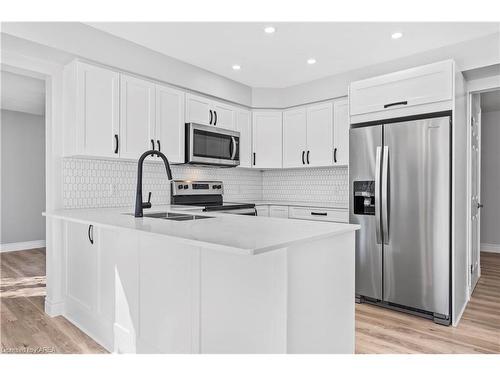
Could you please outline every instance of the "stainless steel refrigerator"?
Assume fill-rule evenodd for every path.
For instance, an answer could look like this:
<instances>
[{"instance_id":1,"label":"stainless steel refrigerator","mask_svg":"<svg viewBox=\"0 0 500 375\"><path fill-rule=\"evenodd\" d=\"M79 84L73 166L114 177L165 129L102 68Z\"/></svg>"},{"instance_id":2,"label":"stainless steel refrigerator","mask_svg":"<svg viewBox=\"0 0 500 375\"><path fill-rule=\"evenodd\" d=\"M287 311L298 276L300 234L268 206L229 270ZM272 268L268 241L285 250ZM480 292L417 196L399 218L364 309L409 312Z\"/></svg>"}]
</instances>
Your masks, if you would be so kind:
<instances>
[{"instance_id":1,"label":"stainless steel refrigerator","mask_svg":"<svg viewBox=\"0 0 500 375\"><path fill-rule=\"evenodd\" d=\"M364 124L352 124L350 130L349 188L350 192L350 222L361 224L361 229L356 234L356 297L359 302L369 302L426 316L441 324L450 324L451 311L450 296L451 177L451 112L434 117L423 116L406 119Z\"/></svg>"}]
</instances>

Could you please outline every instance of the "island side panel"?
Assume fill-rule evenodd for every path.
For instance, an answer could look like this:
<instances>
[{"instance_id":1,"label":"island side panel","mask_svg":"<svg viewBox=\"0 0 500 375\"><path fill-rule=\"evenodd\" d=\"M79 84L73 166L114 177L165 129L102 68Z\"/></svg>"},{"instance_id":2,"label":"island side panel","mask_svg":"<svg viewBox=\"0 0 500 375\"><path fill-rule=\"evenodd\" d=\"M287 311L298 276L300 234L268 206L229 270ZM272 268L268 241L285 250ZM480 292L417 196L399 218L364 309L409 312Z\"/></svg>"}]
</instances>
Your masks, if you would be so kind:
<instances>
[{"instance_id":1,"label":"island side panel","mask_svg":"<svg viewBox=\"0 0 500 375\"><path fill-rule=\"evenodd\" d=\"M287 353L354 353L355 317L355 274L354 231L305 244L291 246L288 250L288 290Z\"/></svg>"},{"instance_id":2,"label":"island side panel","mask_svg":"<svg viewBox=\"0 0 500 375\"><path fill-rule=\"evenodd\" d=\"M286 353L286 300L287 290L286 249L280 249L268 253L252 256L203 249L201 253L201 298L200 335L201 353Z\"/></svg>"}]
</instances>

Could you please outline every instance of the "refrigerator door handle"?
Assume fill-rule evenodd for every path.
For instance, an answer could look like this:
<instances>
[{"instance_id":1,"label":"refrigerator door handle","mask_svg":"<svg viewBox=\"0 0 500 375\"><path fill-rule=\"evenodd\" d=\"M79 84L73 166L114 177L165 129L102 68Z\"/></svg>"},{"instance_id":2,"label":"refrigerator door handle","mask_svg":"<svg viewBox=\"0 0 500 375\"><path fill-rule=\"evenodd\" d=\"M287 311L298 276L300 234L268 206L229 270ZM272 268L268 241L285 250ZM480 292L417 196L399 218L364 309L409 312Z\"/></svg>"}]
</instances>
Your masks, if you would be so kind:
<instances>
[{"instance_id":1,"label":"refrigerator door handle","mask_svg":"<svg viewBox=\"0 0 500 375\"><path fill-rule=\"evenodd\" d=\"M381 244L382 241L381 236L381 211L380 188L381 166L381 157L382 149L379 145L376 149L376 158L375 181L375 219L376 223L375 227L376 231L376 240L377 244Z\"/></svg>"},{"instance_id":2,"label":"refrigerator door handle","mask_svg":"<svg viewBox=\"0 0 500 375\"><path fill-rule=\"evenodd\" d=\"M383 150L382 165L381 197L382 199L381 205L382 207L382 218L383 240L384 245L389 243L389 221L388 200L389 174L388 169L388 165L389 151L388 146L384 146Z\"/></svg>"}]
</instances>

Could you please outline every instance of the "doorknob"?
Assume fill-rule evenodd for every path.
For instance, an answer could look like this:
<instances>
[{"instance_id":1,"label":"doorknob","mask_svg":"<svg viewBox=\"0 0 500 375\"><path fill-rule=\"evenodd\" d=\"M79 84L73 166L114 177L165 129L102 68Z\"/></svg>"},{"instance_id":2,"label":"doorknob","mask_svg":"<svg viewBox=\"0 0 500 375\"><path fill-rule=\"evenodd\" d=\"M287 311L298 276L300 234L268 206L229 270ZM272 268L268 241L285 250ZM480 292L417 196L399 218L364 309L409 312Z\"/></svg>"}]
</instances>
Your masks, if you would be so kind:
<instances>
[{"instance_id":1,"label":"doorknob","mask_svg":"<svg viewBox=\"0 0 500 375\"><path fill-rule=\"evenodd\" d=\"M483 204L479 203L477 204L477 208L483 208Z\"/></svg>"}]
</instances>

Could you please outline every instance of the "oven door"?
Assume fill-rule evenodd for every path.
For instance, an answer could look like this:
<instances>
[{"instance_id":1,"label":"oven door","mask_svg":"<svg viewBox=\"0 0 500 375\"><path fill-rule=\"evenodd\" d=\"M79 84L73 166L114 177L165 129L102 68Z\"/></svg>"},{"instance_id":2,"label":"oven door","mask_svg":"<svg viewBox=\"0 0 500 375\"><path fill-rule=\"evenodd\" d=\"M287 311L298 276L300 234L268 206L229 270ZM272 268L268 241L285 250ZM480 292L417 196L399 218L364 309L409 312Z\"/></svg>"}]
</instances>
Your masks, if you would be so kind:
<instances>
[{"instance_id":1,"label":"oven door","mask_svg":"<svg viewBox=\"0 0 500 375\"><path fill-rule=\"evenodd\" d=\"M240 132L192 123L186 124L186 163L195 164L226 166L230 167L239 165L239 140Z\"/></svg>"}]
</instances>

